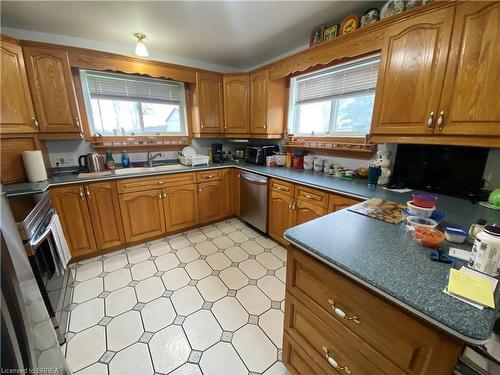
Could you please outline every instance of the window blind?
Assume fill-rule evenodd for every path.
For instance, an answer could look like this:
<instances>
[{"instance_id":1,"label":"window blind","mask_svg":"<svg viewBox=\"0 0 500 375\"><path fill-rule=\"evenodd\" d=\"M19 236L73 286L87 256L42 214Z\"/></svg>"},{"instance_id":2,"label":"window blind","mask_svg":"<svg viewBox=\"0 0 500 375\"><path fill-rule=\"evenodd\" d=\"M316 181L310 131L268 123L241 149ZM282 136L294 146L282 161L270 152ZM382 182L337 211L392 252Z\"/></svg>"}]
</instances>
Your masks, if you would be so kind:
<instances>
[{"instance_id":1,"label":"window blind","mask_svg":"<svg viewBox=\"0 0 500 375\"><path fill-rule=\"evenodd\" d=\"M297 104L320 100L326 100L344 96L344 95L361 94L365 92L373 91L376 87L380 57L378 56L360 61L352 62L317 72L298 77L296 79L296 84L295 101Z\"/></svg>"},{"instance_id":2,"label":"window blind","mask_svg":"<svg viewBox=\"0 0 500 375\"><path fill-rule=\"evenodd\" d=\"M183 95L183 84L178 82L141 77L137 77L123 74L105 73L90 71L84 71L90 97L95 98L120 98L138 101L156 101L167 102L177 104L181 102L181 95Z\"/></svg>"}]
</instances>

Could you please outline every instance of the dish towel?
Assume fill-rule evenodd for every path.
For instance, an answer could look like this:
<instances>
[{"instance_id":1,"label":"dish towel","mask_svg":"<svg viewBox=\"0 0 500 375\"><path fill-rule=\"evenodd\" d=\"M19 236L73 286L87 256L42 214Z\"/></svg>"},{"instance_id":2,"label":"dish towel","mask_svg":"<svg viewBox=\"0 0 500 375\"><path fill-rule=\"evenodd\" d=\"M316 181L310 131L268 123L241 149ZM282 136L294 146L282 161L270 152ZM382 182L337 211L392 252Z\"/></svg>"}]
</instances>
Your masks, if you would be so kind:
<instances>
[{"instance_id":1,"label":"dish towel","mask_svg":"<svg viewBox=\"0 0 500 375\"><path fill-rule=\"evenodd\" d=\"M66 270L71 256L62 228L58 214L54 213L48 227L51 230L53 239L54 239L55 250L57 253L57 258L55 255L54 258L56 265L56 270L58 270L62 273Z\"/></svg>"}]
</instances>

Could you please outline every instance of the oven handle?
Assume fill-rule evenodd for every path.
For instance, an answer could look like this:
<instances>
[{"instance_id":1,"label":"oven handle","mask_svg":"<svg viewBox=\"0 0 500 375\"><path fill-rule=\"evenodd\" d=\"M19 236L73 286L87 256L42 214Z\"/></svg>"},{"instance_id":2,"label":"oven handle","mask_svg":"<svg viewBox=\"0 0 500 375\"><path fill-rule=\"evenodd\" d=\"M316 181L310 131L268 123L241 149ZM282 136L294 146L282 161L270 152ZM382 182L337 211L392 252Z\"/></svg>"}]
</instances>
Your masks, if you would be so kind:
<instances>
[{"instance_id":1,"label":"oven handle","mask_svg":"<svg viewBox=\"0 0 500 375\"><path fill-rule=\"evenodd\" d=\"M248 178L250 177L241 173L240 176L243 179L252 183L260 185L265 185L267 184L267 180L261 180L252 178Z\"/></svg>"}]
</instances>

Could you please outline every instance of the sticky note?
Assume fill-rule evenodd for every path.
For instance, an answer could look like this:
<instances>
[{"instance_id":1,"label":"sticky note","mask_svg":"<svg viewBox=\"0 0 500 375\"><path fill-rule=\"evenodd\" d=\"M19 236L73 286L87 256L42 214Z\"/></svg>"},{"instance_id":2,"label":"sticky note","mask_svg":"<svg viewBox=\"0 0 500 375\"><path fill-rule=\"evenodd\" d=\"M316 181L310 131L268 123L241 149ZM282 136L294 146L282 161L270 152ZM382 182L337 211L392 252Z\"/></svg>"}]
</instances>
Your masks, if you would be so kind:
<instances>
[{"instance_id":1,"label":"sticky note","mask_svg":"<svg viewBox=\"0 0 500 375\"><path fill-rule=\"evenodd\" d=\"M491 285L488 281L469 273L461 272L455 269L451 269L448 286L448 291L451 293L477 303L493 308L495 307Z\"/></svg>"}]
</instances>

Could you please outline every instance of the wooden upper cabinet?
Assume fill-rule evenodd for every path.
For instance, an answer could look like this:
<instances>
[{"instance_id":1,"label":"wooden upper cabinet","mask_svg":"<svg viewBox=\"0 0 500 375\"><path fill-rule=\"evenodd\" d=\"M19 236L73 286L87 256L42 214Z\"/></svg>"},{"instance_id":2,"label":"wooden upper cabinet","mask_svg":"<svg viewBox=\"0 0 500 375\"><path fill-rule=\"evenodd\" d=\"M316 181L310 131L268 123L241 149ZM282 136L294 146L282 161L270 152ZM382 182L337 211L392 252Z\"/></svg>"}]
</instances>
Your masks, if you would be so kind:
<instances>
[{"instance_id":1,"label":"wooden upper cabinet","mask_svg":"<svg viewBox=\"0 0 500 375\"><path fill-rule=\"evenodd\" d=\"M1 42L0 87L1 85L0 118L0 133L32 133L38 131L37 124L30 91L21 47L14 42L8 40L2 37Z\"/></svg>"},{"instance_id":2,"label":"wooden upper cabinet","mask_svg":"<svg viewBox=\"0 0 500 375\"><path fill-rule=\"evenodd\" d=\"M269 80L269 70L263 70L250 75L250 132L253 134L258 134L279 135L283 133L286 96L286 80Z\"/></svg>"},{"instance_id":3,"label":"wooden upper cabinet","mask_svg":"<svg viewBox=\"0 0 500 375\"><path fill-rule=\"evenodd\" d=\"M442 103L439 112L443 111L443 119L441 127L437 126L436 131L443 134L466 135L500 136L500 108L498 96L498 90L500 86L500 2L462 2L457 6L449 59L442 99Z\"/></svg>"},{"instance_id":4,"label":"wooden upper cabinet","mask_svg":"<svg viewBox=\"0 0 500 375\"><path fill-rule=\"evenodd\" d=\"M432 133L437 120L437 115L444 78L455 8L451 7L415 17L388 27L384 32L384 40L375 99L373 118L371 132L375 134L421 134Z\"/></svg>"},{"instance_id":5,"label":"wooden upper cabinet","mask_svg":"<svg viewBox=\"0 0 500 375\"><path fill-rule=\"evenodd\" d=\"M52 204L59 216L64 233L72 256L77 257L84 256L96 252L97 249L89 211L85 196L84 187L79 184L74 186L70 186L50 189L50 192Z\"/></svg>"},{"instance_id":6,"label":"wooden upper cabinet","mask_svg":"<svg viewBox=\"0 0 500 375\"><path fill-rule=\"evenodd\" d=\"M46 47L34 47L28 46L23 49L26 62L26 67L30 84L33 99L41 132L81 132L79 115L74 85L72 80L72 76L67 53L65 50Z\"/></svg>"},{"instance_id":7,"label":"wooden upper cabinet","mask_svg":"<svg viewBox=\"0 0 500 375\"><path fill-rule=\"evenodd\" d=\"M166 226L167 232L177 231L194 226L198 224L198 206L197 187L195 183L190 185L172 187L164 189L164 209L166 221Z\"/></svg>"},{"instance_id":8,"label":"wooden upper cabinet","mask_svg":"<svg viewBox=\"0 0 500 375\"><path fill-rule=\"evenodd\" d=\"M223 86L222 77L220 74L208 73L197 73L196 76L197 94L199 117L199 132L203 134L210 133L221 133L224 131L223 122Z\"/></svg>"},{"instance_id":9,"label":"wooden upper cabinet","mask_svg":"<svg viewBox=\"0 0 500 375\"><path fill-rule=\"evenodd\" d=\"M125 240L116 186L116 182L100 182L87 185L84 187L90 213L92 225L94 231L96 243L99 250L104 250L110 248L117 247L125 243Z\"/></svg>"},{"instance_id":10,"label":"wooden upper cabinet","mask_svg":"<svg viewBox=\"0 0 500 375\"><path fill-rule=\"evenodd\" d=\"M240 134L249 132L249 78L247 74L238 74L236 75L230 74L228 75L224 75L223 81L224 85L224 127L225 133L233 133Z\"/></svg>"}]
</instances>

